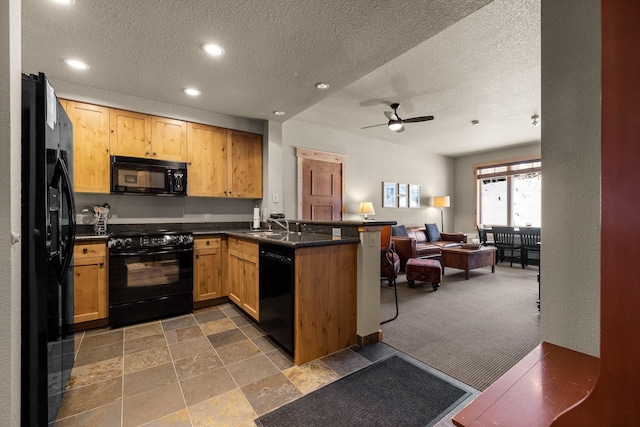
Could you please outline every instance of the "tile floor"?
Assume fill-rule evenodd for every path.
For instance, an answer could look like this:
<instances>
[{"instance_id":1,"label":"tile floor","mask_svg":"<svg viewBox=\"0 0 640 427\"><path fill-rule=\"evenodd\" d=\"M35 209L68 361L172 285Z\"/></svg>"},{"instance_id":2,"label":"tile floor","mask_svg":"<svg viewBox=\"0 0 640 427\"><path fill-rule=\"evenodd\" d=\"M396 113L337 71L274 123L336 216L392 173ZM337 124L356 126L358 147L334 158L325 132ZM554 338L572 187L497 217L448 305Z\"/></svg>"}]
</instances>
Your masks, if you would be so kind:
<instances>
[{"instance_id":1,"label":"tile floor","mask_svg":"<svg viewBox=\"0 0 640 427\"><path fill-rule=\"evenodd\" d=\"M288 355L264 336L261 329L231 303L196 311L192 314L123 328L94 330L76 334L76 360L55 426L255 426L254 418L387 356L396 350L381 343L363 348L356 346L297 367Z\"/></svg>"}]
</instances>

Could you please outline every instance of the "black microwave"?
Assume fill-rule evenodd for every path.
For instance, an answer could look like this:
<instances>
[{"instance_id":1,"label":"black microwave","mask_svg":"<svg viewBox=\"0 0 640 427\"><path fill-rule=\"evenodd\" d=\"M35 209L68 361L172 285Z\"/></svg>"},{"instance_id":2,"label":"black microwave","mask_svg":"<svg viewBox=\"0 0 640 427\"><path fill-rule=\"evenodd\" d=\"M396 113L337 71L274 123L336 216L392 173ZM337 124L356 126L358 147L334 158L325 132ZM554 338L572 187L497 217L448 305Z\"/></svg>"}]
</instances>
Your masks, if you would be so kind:
<instances>
[{"instance_id":1,"label":"black microwave","mask_svg":"<svg viewBox=\"0 0 640 427\"><path fill-rule=\"evenodd\" d=\"M143 158L139 158L120 156L111 156L111 194L136 194L166 196L187 196L187 167L186 163Z\"/></svg>"}]
</instances>

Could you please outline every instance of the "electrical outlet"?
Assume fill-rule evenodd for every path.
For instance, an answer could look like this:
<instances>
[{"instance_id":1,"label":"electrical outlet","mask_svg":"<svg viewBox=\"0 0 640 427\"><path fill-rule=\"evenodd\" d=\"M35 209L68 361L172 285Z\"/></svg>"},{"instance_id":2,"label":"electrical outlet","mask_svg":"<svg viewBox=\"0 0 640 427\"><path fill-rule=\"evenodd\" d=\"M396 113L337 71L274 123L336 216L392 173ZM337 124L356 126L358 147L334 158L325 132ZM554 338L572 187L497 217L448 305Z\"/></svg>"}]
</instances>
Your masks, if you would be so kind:
<instances>
[{"instance_id":1,"label":"electrical outlet","mask_svg":"<svg viewBox=\"0 0 640 427\"><path fill-rule=\"evenodd\" d=\"M272 202L275 203L279 203L279 194L277 193L273 193L272 196Z\"/></svg>"}]
</instances>

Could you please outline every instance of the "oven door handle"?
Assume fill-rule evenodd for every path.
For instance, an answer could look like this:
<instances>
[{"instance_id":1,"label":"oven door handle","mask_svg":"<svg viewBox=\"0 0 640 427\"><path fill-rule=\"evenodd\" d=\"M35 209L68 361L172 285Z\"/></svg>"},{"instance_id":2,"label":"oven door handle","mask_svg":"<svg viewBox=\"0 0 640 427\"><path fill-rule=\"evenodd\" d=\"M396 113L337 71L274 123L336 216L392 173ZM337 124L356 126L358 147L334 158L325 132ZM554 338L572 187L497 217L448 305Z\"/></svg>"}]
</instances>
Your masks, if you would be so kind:
<instances>
[{"instance_id":1,"label":"oven door handle","mask_svg":"<svg viewBox=\"0 0 640 427\"><path fill-rule=\"evenodd\" d=\"M150 255L165 254L180 253L193 252L193 248L184 248L182 249L155 250L141 250L129 252L122 252L118 250L110 250L110 256L139 256Z\"/></svg>"}]
</instances>

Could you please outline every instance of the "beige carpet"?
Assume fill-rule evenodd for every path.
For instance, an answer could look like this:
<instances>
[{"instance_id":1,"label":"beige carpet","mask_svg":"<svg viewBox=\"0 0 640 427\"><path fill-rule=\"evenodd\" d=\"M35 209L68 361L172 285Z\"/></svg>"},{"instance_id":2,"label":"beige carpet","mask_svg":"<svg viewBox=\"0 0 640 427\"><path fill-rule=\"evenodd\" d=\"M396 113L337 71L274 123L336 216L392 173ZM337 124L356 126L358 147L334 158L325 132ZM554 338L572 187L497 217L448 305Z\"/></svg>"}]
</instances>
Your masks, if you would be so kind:
<instances>
[{"instance_id":1,"label":"beige carpet","mask_svg":"<svg viewBox=\"0 0 640 427\"><path fill-rule=\"evenodd\" d=\"M435 293L430 284L419 282L413 288L409 288L403 274L398 279L399 315L397 319L382 325L383 342L481 391L486 388L540 343L537 279L537 267L533 266L523 269L519 266L509 267L508 263L498 265L493 275L488 267L471 271L469 280L464 280L464 272L456 269L447 269L440 287ZM386 281L381 281L381 319L388 319L395 314L394 291L386 287Z\"/></svg>"}]
</instances>

